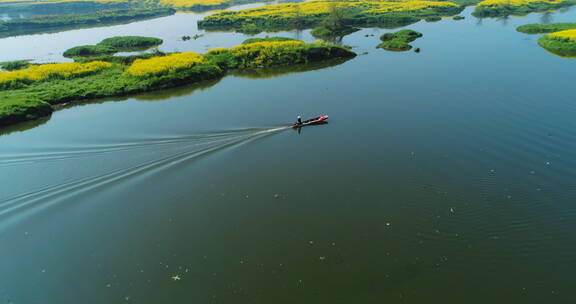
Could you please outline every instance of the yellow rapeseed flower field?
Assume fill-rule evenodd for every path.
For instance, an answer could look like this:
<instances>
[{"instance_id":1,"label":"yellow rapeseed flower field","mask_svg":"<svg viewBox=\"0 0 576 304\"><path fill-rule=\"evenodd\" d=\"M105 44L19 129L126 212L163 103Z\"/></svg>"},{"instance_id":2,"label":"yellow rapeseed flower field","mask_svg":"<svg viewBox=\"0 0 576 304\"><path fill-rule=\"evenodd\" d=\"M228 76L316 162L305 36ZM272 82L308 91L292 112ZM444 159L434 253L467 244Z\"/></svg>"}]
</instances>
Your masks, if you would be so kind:
<instances>
[{"instance_id":1,"label":"yellow rapeseed flower field","mask_svg":"<svg viewBox=\"0 0 576 304\"><path fill-rule=\"evenodd\" d=\"M137 76L159 75L171 72L186 68L190 68L199 63L201 63L205 60L203 56L199 54L191 52L186 52L184 53L179 53L166 56L150 58L151 59L138 59L127 69L127 73Z\"/></svg>"},{"instance_id":2,"label":"yellow rapeseed flower field","mask_svg":"<svg viewBox=\"0 0 576 304\"><path fill-rule=\"evenodd\" d=\"M0 83L4 83L14 81L38 82L52 77L69 78L80 76L106 68L111 67L111 63L99 61L95 61L87 63L59 63L55 64L33 65L25 69L8 72L0 72Z\"/></svg>"},{"instance_id":3,"label":"yellow rapeseed flower field","mask_svg":"<svg viewBox=\"0 0 576 304\"><path fill-rule=\"evenodd\" d=\"M230 51L234 57L242 61L250 61L250 65L255 66L265 66L271 63L281 61L280 58L294 56L293 50L302 48L307 45L304 42L292 40L294 41L271 41L257 42L236 46L228 49L226 48L218 48L209 50L209 53L217 53L225 51Z\"/></svg>"},{"instance_id":4,"label":"yellow rapeseed flower field","mask_svg":"<svg viewBox=\"0 0 576 304\"><path fill-rule=\"evenodd\" d=\"M310 16L326 14L335 6L341 8L355 8L370 13L380 13L421 10L429 8L458 7L456 4L448 1L424 1L412 0L390 1L368 0L333 1L331 0L312 0L307 2L295 3L289 3L272 5L232 12L226 12L219 14L210 16L209 18L253 18L257 17L274 18L290 18L298 16Z\"/></svg>"},{"instance_id":5,"label":"yellow rapeseed flower field","mask_svg":"<svg viewBox=\"0 0 576 304\"><path fill-rule=\"evenodd\" d=\"M484 0L477 5L480 6L520 6L535 3L543 3L558 4L563 2L566 0Z\"/></svg>"},{"instance_id":6,"label":"yellow rapeseed flower field","mask_svg":"<svg viewBox=\"0 0 576 304\"><path fill-rule=\"evenodd\" d=\"M216 6L226 4L230 2L230 0L160 0L160 4L172 7L179 7L183 8L197 6L197 5L202 6Z\"/></svg>"},{"instance_id":7,"label":"yellow rapeseed flower field","mask_svg":"<svg viewBox=\"0 0 576 304\"><path fill-rule=\"evenodd\" d=\"M576 29L569 29L571 30L566 30L552 33L548 35L549 37L562 38L566 38L576 42Z\"/></svg>"}]
</instances>

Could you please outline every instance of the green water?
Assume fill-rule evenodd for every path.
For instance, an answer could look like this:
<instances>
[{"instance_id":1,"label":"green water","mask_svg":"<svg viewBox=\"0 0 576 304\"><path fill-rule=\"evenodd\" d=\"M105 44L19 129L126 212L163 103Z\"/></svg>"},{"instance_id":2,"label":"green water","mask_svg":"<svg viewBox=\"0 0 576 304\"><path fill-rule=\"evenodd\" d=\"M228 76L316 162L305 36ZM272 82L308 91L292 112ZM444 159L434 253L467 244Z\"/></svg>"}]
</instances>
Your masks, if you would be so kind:
<instances>
[{"instance_id":1,"label":"green water","mask_svg":"<svg viewBox=\"0 0 576 304\"><path fill-rule=\"evenodd\" d=\"M537 37L514 32L517 25L545 20L555 22L575 21L576 9L502 20L472 18L467 8L464 21L422 22L408 27L425 35L412 44L423 52L392 53L374 48L385 29L365 29L342 39L357 52L369 52L345 63L308 68L236 74L208 83L121 99L73 106L54 113L49 120L5 130L0 143L0 303L542 303L573 303L576 241L576 107L574 96L575 60L553 56L537 46ZM196 20L202 16L181 14L123 26L1 39L2 58L56 59L60 48L97 41L108 34L135 34L140 24L149 35L166 39L164 49L196 50L237 44L246 36L232 33L211 33L188 44L178 41L181 32L195 33L193 21L187 31L182 20ZM329 124L295 131L284 127L300 114L306 117L330 114ZM312 40L307 31L280 34ZM39 40L48 41L34 49L26 47ZM82 43L70 42L71 37L84 37Z\"/></svg>"}]
</instances>

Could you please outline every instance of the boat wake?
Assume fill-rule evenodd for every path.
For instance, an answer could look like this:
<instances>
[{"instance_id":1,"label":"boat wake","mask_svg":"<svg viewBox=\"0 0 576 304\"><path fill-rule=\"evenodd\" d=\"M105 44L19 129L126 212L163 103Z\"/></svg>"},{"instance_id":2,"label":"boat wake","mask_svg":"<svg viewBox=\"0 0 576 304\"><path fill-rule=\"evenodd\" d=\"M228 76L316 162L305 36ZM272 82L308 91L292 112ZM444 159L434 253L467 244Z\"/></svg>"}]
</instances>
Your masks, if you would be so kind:
<instances>
[{"instance_id":1,"label":"boat wake","mask_svg":"<svg viewBox=\"0 0 576 304\"><path fill-rule=\"evenodd\" d=\"M45 186L4 198L0 198L0 228L6 225L14 223L43 209L48 208L59 202L79 194L121 181L145 174L153 174L215 152L248 143L278 133L291 127L240 129L192 135L152 138L122 143L85 146L75 149L60 150L56 149L47 149L47 153L37 152L1 155L0 160L0 167L10 167L21 166L26 167L53 162L62 162L75 160L86 161L91 161L95 158L106 156L106 160L123 153L146 155L148 158L122 168Z\"/></svg>"}]
</instances>

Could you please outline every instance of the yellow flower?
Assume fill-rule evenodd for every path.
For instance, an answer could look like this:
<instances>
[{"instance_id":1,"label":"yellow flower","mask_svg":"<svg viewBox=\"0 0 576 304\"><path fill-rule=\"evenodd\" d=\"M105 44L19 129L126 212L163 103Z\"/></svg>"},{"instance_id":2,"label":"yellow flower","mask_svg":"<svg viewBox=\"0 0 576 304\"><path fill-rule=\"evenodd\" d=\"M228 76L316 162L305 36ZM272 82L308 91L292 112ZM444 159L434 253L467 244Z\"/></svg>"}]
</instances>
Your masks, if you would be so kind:
<instances>
[{"instance_id":1,"label":"yellow flower","mask_svg":"<svg viewBox=\"0 0 576 304\"><path fill-rule=\"evenodd\" d=\"M191 52L187 52L183 53L179 53L166 56L150 58L151 59L138 59L127 69L127 73L136 76L159 75L195 66L196 64L204 62L204 57L199 54Z\"/></svg>"},{"instance_id":2,"label":"yellow flower","mask_svg":"<svg viewBox=\"0 0 576 304\"><path fill-rule=\"evenodd\" d=\"M231 1L228 0L160 0L160 4L161 4L172 7L179 7L183 8L197 6L217 6L227 4Z\"/></svg>"},{"instance_id":3,"label":"yellow flower","mask_svg":"<svg viewBox=\"0 0 576 304\"><path fill-rule=\"evenodd\" d=\"M36 82L55 77L62 78L70 78L80 76L106 68L111 67L111 63L99 61L94 61L87 63L61 63L55 64L33 65L25 69L8 72L0 72L0 84L13 81L19 81Z\"/></svg>"},{"instance_id":4,"label":"yellow flower","mask_svg":"<svg viewBox=\"0 0 576 304\"><path fill-rule=\"evenodd\" d=\"M541 3L558 4L563 2L566 0L484 0L477 5L480 6L520 6L535 3Z\"/></svg>"},{"instance_id":5,"label":"yellow flower","mask_svg":"<svg viewBox=\"0 0 576 304\"><path fill-rule=\"evenodd\" d=\"M224 19L232 21L238 19L247 22L251 19L260 18L291 18L313 16L319 16L328 14L333 7L358 10L369 13L381 13L422 10L449 7L459 7L456 4L448 1L429 1L407 0L394 1L366 0L353 0L345 1L339 0L335 1L331 0L312 0L307 2L295 3L290 3L271 5L237 11L227 11L208 16L205 20L213 20Z\"/></svg>"},{"instance_id":6,"label":"yellow flower","mask_svg":"<svg viewBox=\"0 0 576 304\"><path fill-rule=\"evenodd\" d=\"M576 42L576 29L569 29L571 30L566 30L552 33L548 35L549 37L562 38L569 39L575 42Z\"/></svg>"}]
</instances>

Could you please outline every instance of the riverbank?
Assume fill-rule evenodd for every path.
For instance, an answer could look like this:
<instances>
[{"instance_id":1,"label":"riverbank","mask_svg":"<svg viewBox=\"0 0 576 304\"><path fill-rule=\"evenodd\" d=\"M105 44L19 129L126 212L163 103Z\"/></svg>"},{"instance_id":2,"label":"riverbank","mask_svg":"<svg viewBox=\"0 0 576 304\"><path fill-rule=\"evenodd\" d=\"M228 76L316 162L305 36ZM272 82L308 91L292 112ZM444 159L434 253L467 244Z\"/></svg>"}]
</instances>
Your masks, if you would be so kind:
<instances>
[{"instance_id":1,"label":"riverbank","mask_svg":"<svg viewBox=\"0 0 576 304\"><path fill-rule=\"evenodd\" d=\"M576 29L576 23L553 23L551 24L528 24L517 27L517 31L523 33L529 34L550 33L555 32L572 29Z\"/></svg>"},{"instance_id":2,"label":"riverbank","mask_svg":"<svg viewBox=\"0 0 576 304\"><path fill-rule=\"evenodd\" d=\"M67 102L105 97L114 97L168 88L218 78L235 69L255 69L279 66L287 66L338 59L352 59L356 54L342 47L324 43L305 43L297 40L273 41L262 40L244 44L235 47L214 49L203 55L190 52L157 55L149 58L104 56L95 61L84 63L74 63L34 65L24 69L11 72L0 72L0 107L0 127L41 117L50 114L55 106Z\"/></svg>"},{"instance_id":3,"label":"riverbank","mask_svg":"<svg viewBox=\"0 0 576 304\"><path fill-rule=\"evenodd\" d=\"M569 29L571 30L566 30L552 33L544 36L539 39L538 43L540 46L554 54L565 57L576 57L576 29Z\"/></svg>"},{"instance_id":4,"label":"riverbank","mask_svg":"<svg viewBox=\"0 0 576 304\"><path fill-rule=\"evenodd\" d=\"M143 20L172 15L177 11L171 8L137 8L135 9L123 9L105 10L89 13L60 15L40 16L32 18L8 20L9 21L0 21L0 37L5 37L21 35L42 33L97 26L106 26Z\"/></svg>"},{"instance_id":5,"label":"riverbank","mask_svg":"<svg viewBox=\"0 0 576 304\"><path fill-rule=\"evenodd\" d=\"M477 5L472 15L479 18L491 17L518 16L523 16L533 12L542 12L561 8L571 6L576 4L575 0L512 0L484 0Z\"/></svg>"}]
</instances>

